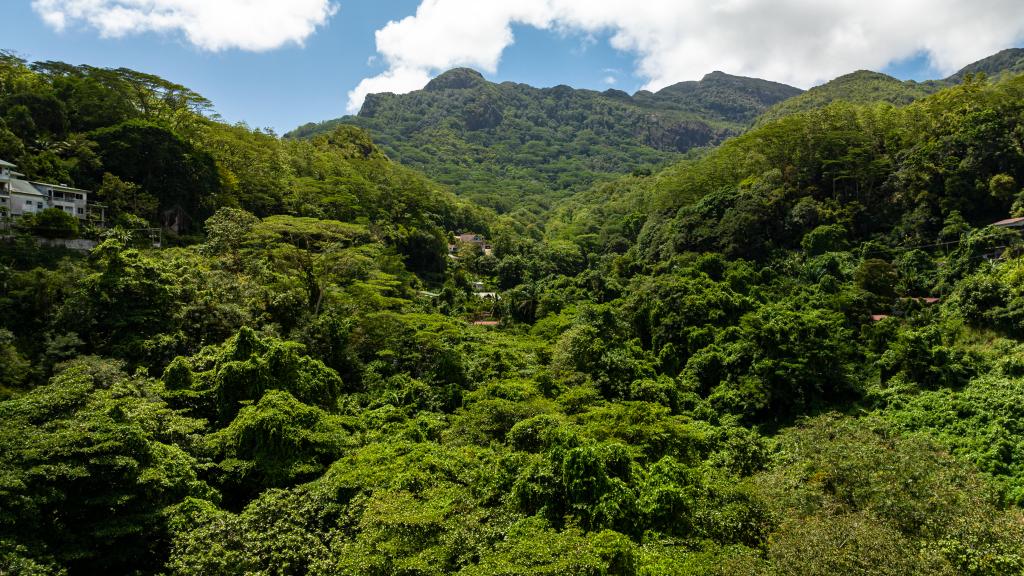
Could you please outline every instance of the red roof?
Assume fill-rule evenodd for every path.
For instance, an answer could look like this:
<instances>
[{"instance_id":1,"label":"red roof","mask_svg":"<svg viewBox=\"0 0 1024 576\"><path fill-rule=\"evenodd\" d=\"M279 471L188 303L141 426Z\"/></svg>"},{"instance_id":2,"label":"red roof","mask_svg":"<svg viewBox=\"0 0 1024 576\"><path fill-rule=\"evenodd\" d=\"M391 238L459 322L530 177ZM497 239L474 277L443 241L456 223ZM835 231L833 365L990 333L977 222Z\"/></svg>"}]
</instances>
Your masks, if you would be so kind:
<instances>
[{"instance_id":1,"label":"red roof","mask_svg":"<svg viewBox=\"0 0 1024 576\"><path fill-rule=\"evenodd\" d=\"M484 238L479 234L470 232L461 234L456 237L458 240L467 243L484 243Z\"/></svg>"},{"instance_id":2,"label":"red roof","mask_svg":"<svg viewBox=\"0 0 1024 576\"><path fill-rule=\"evenodd\" d=\"M926 304L936 304L942 300L938 297L907 297L900 300L908 300L925 303Z\"/></svg>"},{"instance_id":3,"label":"red roof","mask_svg":"<svg viewBox=\"0 0 1024 576\"><path fill-rule=\"evenodd\" d=\"M500 325L500 321L475 321L474 320L473 325L480 326L488 326L492 327Z\"/></svg>"},{"instance_id":4,"label":"red roof","mask_svg":"<svg viewBox=\"0 0 1024 576\"><path fill-rule=\"evenodd\" d=\"M1024 217L1019 218L1013 218L1007 219L1000 221L994 223L993 226L1006 226L1010 227L1017 226L1024 226Z\"/></svg>"},{"instance_id":5,"label":"red roof","mask_svg":"<svg viewBox=\"0 0 1024 576\"><path fill-rule=\"evenodd\" d=\"M890 318L890 315L882 314L874 314L876 315L871 315L871 320L874 322L880 321L885 319Z\"/></svg>"}]
</instances>

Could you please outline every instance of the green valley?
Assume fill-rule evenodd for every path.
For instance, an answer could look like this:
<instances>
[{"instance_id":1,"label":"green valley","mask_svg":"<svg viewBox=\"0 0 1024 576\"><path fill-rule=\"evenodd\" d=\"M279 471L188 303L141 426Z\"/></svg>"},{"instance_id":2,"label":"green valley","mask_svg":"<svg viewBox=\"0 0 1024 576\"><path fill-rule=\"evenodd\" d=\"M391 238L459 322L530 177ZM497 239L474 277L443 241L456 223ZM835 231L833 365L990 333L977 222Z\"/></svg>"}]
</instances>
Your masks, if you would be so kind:
<instances>
[{"instance_id":1,"label":"green valley","mask_svg":"<svg viewBox=\"0 0 1024 576\"><path fill-rule=\"evenodd\" d=\"M910 84L859 72L803 93L782 84L712 73L702 80L634 94L490 83L473 71L456 68L409 95L373 94L358 116L302 127L286 137L221 121L203 95L163 78L135 71L0 57L0 198L33 193L24 183L59 182L86 194L105 222L52 207L5 208L0 246L0 574L37 575L669 576L674 575L1008 575L1024 573L1024 81L1011 53L1001 53L947 82ZM74 238L95 243L89 250L58 242Z\"/></svg>"}]
</instances>

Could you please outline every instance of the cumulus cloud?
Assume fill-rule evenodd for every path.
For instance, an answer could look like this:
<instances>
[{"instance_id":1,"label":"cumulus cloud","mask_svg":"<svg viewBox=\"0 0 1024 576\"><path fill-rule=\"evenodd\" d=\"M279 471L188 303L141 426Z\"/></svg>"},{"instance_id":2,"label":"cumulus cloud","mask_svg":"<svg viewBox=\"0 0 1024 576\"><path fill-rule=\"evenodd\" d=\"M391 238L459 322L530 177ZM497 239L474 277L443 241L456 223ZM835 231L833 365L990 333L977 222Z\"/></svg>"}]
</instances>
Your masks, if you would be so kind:
<instances>
[{"instance_id":1,"label":"cumulus cloud","mask_svg":"<svg viewBox=\"0 0 1024 576\"><path fill-rule=\"evenodd\" d=\"M398 21L392 21L375 33L377 50L389 68L380 75L365 79L349 93L349 112L357 112L367 94L385 91L403 93L422 88L437 71L459 66L468 66L491 73L495 73L503 51L514 42L511 24L520 23L546 29L551 24L547 0L423 0L415 14Z\"/></svg>"},{"instance_id":2,"label":"cumulus cloud","mask_svg":"<svg viewBox=\"0 0 1024 576\"><path fill-rule=\"evenodd\" d=\"M891 63L923 53L937 70L945 74L1024 39L1024 14L1017 0L730 0L646 0L642 2L618 0L423 0L415 15L388 24L376 34L377 49L388 70L364 81L349 93L349 111L357 111L366 94L381 90L405 92L421 88L432 75L455 66L471 66L493 74L504 50L514 42L513 25L525 25L545 29L606 36L614 48L637 56L636 74L646 80L645 88L655 90L679 81L696 79L713 70L775 80L806 88L859 68L880 69Z\"/></svg>"},{"instance_id":3,"label":"cumulus cloud","mask_svg":"<svg viewBox=\"0 0 1024 576\"><path fill-rule=\"evenodd\" d=\"M181 32L189 42L204 50L217 51L234 48L252 51L271 50L287 44L300 44L328 21L338 8L329 0L33 0L32 7L48 25L60 31L72 26L86 26L94 28L104 37L118 37L147 32Z\"/></svg>"}]
</instances>

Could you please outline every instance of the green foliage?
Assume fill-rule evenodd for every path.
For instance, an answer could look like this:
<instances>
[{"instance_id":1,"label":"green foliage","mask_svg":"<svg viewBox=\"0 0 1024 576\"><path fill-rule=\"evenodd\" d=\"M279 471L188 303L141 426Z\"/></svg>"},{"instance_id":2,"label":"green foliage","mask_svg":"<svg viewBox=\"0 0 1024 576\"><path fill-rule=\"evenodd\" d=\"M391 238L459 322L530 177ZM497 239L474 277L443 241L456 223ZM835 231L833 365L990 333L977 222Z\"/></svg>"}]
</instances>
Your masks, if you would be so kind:
<instances>
[{"instance_id":1,"label":"green foliage","mask_svg":"<svg viewBox=\"0 0 1024 576\"><path fill-rule=\"evenodd\" d=\"M157 213L142 214L143 218L159 219L164 225L171 226L183 216L190 220L203 220L210 209L209 203L219 188L219 177L216 165L209 153L200 150L170 130L155 123L133 120L118 125L98 130L90 134L90 138L96 141L105 170L120 178L137 184L157 200Z\"/></svg>"},{"instance_id":2,"label":"green foliage","mask_svg":"<svg viewBox=\"0 0 1024 576\"><path fill-rule=\"evenodd\" d=\"M4 424L0 437L2 466L0 476L0 539L21 543L35 554L50 555L73 572L157 570L164 556L162 507L188 495L209 496L210 490L198 477L198 462L181 447L202 425L171 410L156 394L151 383L126 376L115 363L87 358L67 366L48 384L0 404Z\"/></svg>"},{"instance_id":3,"label":"green foliage","mask_svg":"<svg viewBox=\"0 0 1024 576\"><path fill-rule=\"evenodd\" d=\"M22 139L33 142L40 139L60 139L67 135L68 127L67 114L64 104L52 94L26 91L7 95L0 103L0 112L10 128Z\"/></svg>"},{"instance_id":4,"label":"green foliage","mask_svg":"<svg viewBox=\"0 0 1024 576\"><path fill-rule=\"evenodd\" d=\"M235 208L222 208L204 222L206 233L205 247L212 253L217 254L238 250L251 232L261 223L257 217L243 210Z\"/></svg>"},{"instance_id":5,"label":"green foliage","mask_svg":"<svg viewBox=\"0 0 1024 576\"><path fill-rule=\"evenodd\" d=\"M1005 183L1024 177L1024 157L1013 143L1018 125L1022 79L1013 77L991 85L976 80L944 90L900 109L889 105L855 106L843 102L766 123L693 160L678 164L648 178L632 177L574 198L573 206L563 208L550 226L556 234L568 229L584 235L582 243L597 252L622 252L621 220L640 217L634 250L647 260L663 261L690 252L720 252L729 257L766 261L776 249L795 250L806 236L808 242L823 241L823 246L805 246L814 251L843 249L841 245L828 246L826 232L845 228L848 245L880 238L892 246L916 247L957 240L967 227L982 226L1008 217L1013 199L1004 193ZM607 243L593 246L594 235ZM1001 193L990 193L993 180Z\"/></svg>"},{"instance_id":6,"label":"green foliage","mask_svg":"<svg viewBox=\"0 0 1024 576\"><path fill-rule=\"evenodd\" d=\"M78 219L59 208L49 208L35 214L27 215L18 221L19 227L34 235L49 239L60 238L72 239L78 237L79 229Z\"/></svg>"},{"instance_id":7,"label":"green foliage","mask_svg":"<svg viewBox=\"0 0 1024 576\"><path fill-rule=\"evenodd\" d=\"M846 230L840 225L833 224L820 226L815 228L806 234L801 241L801 248L810 256L815 256L830 252L836 252L843 251L847 246L845 239L847 235Z\"/></svg>"},{"instance_id":8,"label":"green foliage","mask_svg":"<svg viewBox=\"0 0 1024 576\"><path fill-rule=\"evenodd\" d=\"M849 338L840 315L826 310L797 310L786 306L768 305L741 318L742 334L737 340L723 342L721 357L725 366L723 382L712 392L712 401L721 403L724 408L742 413L777 416L805 412L827 402L832 402L855 393L847 367L850 355Z\"/></svg>"},{"instance_id":9,"label":"green foliage","mask_svg":"<svg viewBox=\"0 0 1024 576\"><path fill-rule=\"evenodd\" d=\"M895 297L895 290L898 279L895 269L889 262L876 258L871 258L863 261L854 273L854 279L857 286L876 295L884 297Z\"/></svg>"},{"instance_id":10,"label":"green foliage","mask_svg":"<svg viewBox=\"0 0 1024 576\"><path fill-rule=\"evenodd\" d=\"M559 531L553 530L542 522L530 519L511 527L508 541L501 544L491 553L484 557L479 565L464 571L468 575L498 575L526 574L540 576L574 576L611 574L628 575L635 573L635 546L625 537L610 530L594 534L586 534L578 529Z\"/></svg>"},{"instance_id":11,"label":"green foliage","mask_svg":"<svg viewBox=\"0 0 1024 576\"><path fill-rule=\"evenodd\" d=\"M893 436L883 423L823 416L783 435L778 465L759 479L759 486L776 508L793 519L778 526L768 550L768 560L776 572L790 574L913 573L1004 574L1020 571L1024 558L1020 537L1019 512L999 510L993 493L978 475L966 472L929 442L916 436Z\"/></svg>"},{"instance_id":12,"label":"green foliage","mask_svg":"<svg viewBox=\"0 0 1024 576\"><path fill-rule=\"evenodd\" d=\"M256 495L268 488L289 486L304 480L313 479L324 472L329 464L341 456L344 443L344 433L340 426L323 410L300 402L288 392L281 390L269 390L254 404L243 408L230 424L213 435L209 439L218 455L223 482L235 493Z\"/></svg>"},{"instance_id":13,"label":"green foliage","mask_svg":"<svg viewBox=\"0 0 1024 576\"><path fill-rule=\"evenodd\" d=\"M109 216L114 222L119 224L129 216L134 216L148 220L153 220L158 211L159 205L159 200L151 194L143 191L140 186L123 180L112 174L104 173L100 187L96 191L97 196L109 209Z\"/></svg>"},{"instance_id":14,"label":"green foliage","mask_svg":"<svg viewBox=\"0 0 1024 576\"><path fill-rule=\"evenodd\" d=\"M258 402L268 390L281 390L289 393L300 402L329 411L336 411L338 399L343 387L341 380L335 372L318 361L303 355L304 348L301 344L261 338L249 328L244 328L217 351L207 349L193 361L192 373L186 372L181 361L176 361L165 372L164 381L171 389L184 390L184 385L191 382L191 389L203 396L203 405L197 406L202 416L214 416L224 423L233 421L241 408L251 402ZM250 419L258 420L263 411L250 413Z\"/></svg>"},{"instance_id":15,"label":"green foliage","mask_svg":"<svg viewBox=\"0 0 1024 576\"><path fill-rule=\"evenodd\" d=\"M970 81L979 76L997 77L1010 76L1024 72L1024 52L1019 48L1011 48L970 64L944 80L933 80L922 82L902 81L884 74L863 70L842 76L775 105L758 119L758 123L765 123L790 115L824 107L838 101L859 104L890 103L898 106L905 105L953 85Z\"/></svg>"},{"instance_id":16,"label":"green foliage","mask_svg":"<svg viewBox=\"0 0 1024 576\"><path fill-rule=\"evenodd\" d=\"M17 388L26 380L30 367L28 360L23 357L17 349L14 336L9 330L0 329L0 398L10 394L13 389Z\"/></svg>"},{"instance_id":17,"label":"green foliage","mask_svg":"<svg viewBox=\"0 0 1024 576\"><path fill-rule=\"evenodd\" d=\"M170 317L174 296L166 274L157 267L156 263L135 249L127 248L116 239L109 239L97 248L92 257L95 262L95 271L85 277L71 298L64 302L60 310L61 323L65 327L86 337L93 349L133 360L142 359L146 354L146 338L158 334Z\"/></svg>"}]
</instances>

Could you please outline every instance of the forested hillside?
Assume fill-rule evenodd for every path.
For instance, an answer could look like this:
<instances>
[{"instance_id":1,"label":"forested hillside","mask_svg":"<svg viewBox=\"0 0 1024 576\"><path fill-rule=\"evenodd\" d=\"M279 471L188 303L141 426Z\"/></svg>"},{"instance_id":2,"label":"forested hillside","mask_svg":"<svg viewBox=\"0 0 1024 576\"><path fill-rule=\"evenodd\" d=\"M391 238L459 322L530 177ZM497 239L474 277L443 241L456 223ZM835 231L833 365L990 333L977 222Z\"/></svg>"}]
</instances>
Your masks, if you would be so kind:
<instances>
[{"instance_id":1,"label":"forested hillside","mask_svg":"<svg viewBox=\"0 0 1024 576\"><path fill-rule=\"evenodd\" d=\"M758 124L769 122L792 114L821 108L835 102L843 102L855 104L869 104L885 102L897 105L904 105L948 87L961 83L970 76L983 75L996 79L1002 76L1010 76L1024 72L1024 49L1008 49L971 64L945 79L920 82L900 80L882 73L861 70L835 79L773 106L758 119Z\"/></svg>"},{"instance_id":2,"label":"forested hillside","mask_svg":"<svg viewBox=\"0 0 1024 576\"><path fill-rule=\"evenodd\" d=\"M560 201L543 230L454 196L444 185L388 158L363 130L342 124L312 138L286 139L217 121L200 95L140 73L6 59L0 79L0 100L12 162L101 191L119 226L82 232L102 241L87 255L37 244L35 222L21 222L0 245L0 574L426 575L999 575L1024 573L1024 243L1020 229L992 223L1024 214L1024 76L975 77L904 105L835 103L767 122L704 153L647 173L627 171ZM201 178L208 188L188 188L190 227L161 250L141 241L131 228L159 224L163 209L185 201L166 188L171 174ZM460 72L428 90L458 101L482 80ZM62 110L67 126L50 124L53 110ZM455 240L469 231L481 242Z\"/></svg>"},{"instance_id":3,"label":"forested hillside","mask_svg":"<svg viewBox=\"0 0 1024 576\"><path fill-rule=\"evenodd\" d=\"M998 77L1004 75L1012 75L1024 73L1024 48L1010 48L967 66L945 80L949 82L960 82L968 75L984 74L990 77Z\"/></svg>"},{"instance_id":4,"label":"forested hillside","mask_svg":"<svg viewBox=\"0 0 1024 576\"><path fill-rule=\"evenodd\" d=\"M690 149L716 144L745 130L751 122L771 105L801 92L797 89L768 81L711 73L699 82L683 82L654 93L642 91L632 96L616 89L600 92L573 89L567 86L542 89L514 83L493 84L471 69L455 69L435 78L423 90L404 95L370 94L358 115L301 127L287 136L302 138L332 130L338 124L354 125L367 129L393 159L416 168L468 198L502 212L539 213L547 209L553 200L610 176L663 165Z\"/></svg>"},{"instance_id":5,"label":"forested hillside","mask_svg":"<svg viewBox=\"0 0 1024 576\"><path fill-rule=\"evenodd\" d=\"M844 102L856 104L869 104L886 102L897 105L905 105L939 90L944 86L940 83L934 82L919 83L912 81L901 81L885 74L863 70L837 78L819 86L814 87L799 96L791 98L777 104L764 113L758 120L759 124L770 122L793 114L822 108L835 102Z\"/></svg>"}]
</instances>

